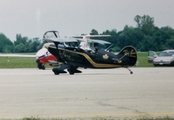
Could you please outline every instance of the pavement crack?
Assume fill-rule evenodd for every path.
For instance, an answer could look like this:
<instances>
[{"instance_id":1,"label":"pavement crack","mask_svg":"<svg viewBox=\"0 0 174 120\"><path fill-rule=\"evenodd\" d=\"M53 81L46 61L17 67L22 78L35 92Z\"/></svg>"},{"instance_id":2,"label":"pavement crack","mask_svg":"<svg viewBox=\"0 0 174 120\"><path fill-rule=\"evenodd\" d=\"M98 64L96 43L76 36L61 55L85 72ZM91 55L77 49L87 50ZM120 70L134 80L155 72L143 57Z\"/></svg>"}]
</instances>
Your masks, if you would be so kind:
<instances>
[{"instance_id":1,"label":"pavement crack","mask_svg":"<svg viewBox=\"0 0 174 120\"><path fill-rule=\"evenodd\" d=\"M102 106L116 106L114 105L104 103L101 101L99 101L98 104Z\"/></svg>"},{"instance_id":2,"label":"pavement crack","mask_svg":"<svg viewBox=\"0 0 174 120\"><path fill-rule=\"evenodd\" d=\"M146 116L150 116L148 113L139 111L139 110L129 108L121 106L114 105L102 102L103 101L99 101L98 104L102 106L105 106L116 107L116 108L125 110L132 111L135 113L139 114L140 115Z\"/></svg>"}]
</instances>

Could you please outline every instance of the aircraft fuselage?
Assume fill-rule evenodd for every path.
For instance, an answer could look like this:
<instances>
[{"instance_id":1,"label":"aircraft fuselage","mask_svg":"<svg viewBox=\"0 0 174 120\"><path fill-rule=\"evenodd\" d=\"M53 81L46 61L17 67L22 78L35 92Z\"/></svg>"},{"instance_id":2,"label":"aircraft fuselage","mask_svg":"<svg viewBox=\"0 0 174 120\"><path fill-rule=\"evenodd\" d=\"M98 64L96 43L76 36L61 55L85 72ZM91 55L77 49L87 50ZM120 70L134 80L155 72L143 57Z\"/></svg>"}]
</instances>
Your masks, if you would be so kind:
<instances>
[{"instance_id":1,"label":"aircraft fuselage","mask_svg":"<svg viewBox=\"0 0 174 120\"><path fill-rule=\"evenodd\" d=\"M129 60L128 61L130 54L131 53L127 54L120 54L116 55L112 53L104 51L105 50L98 50L97 52L87 51L81 49L66 47L67 48L62 47L58 47L58 48L51 46L48 49L50 53L51 53L59 59L59 62L66 62L70 65L82 67L89 68L111 68L124 67L130 66L128 62ZM137 54L136 56L136 51L133 49L132 49L135 54L134 56L136 60ZM132 56L134 55L132 54L131 54Z\"/></svg>"}]
</instances>

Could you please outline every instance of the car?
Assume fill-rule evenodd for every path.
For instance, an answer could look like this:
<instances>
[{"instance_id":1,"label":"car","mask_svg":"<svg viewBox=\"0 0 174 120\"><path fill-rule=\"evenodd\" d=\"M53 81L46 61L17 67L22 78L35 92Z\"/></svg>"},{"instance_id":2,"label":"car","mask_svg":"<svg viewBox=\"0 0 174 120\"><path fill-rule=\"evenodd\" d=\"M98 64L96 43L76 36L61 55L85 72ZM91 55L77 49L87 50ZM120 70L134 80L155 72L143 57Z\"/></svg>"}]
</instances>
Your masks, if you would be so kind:
<instances>
[{"instance_id":1,"label":"car","mask_svg":"<svg viewBox=\"0 0 174 120\"><path fill-rule=\"evenodd\" d=\"M170 49L172 50L166 50L162 51L159 55L155 54L157 53L153 51L149 51L148 54L148 62L151 63L149 62L153 63L154 66L174 66L174 49Z\"/></svg>"},{"instance_id":2,"label":"car","mask_svg":"<svg viewBox=\"0 0 174 120\"><path fill-rule=\"evenodd\" d=\"M149 51L148 54L148 61L149 63L153 63L154 58L155 58L159 55L155 54L157 53L153 51Z\"/></svg>"}]
</instances>

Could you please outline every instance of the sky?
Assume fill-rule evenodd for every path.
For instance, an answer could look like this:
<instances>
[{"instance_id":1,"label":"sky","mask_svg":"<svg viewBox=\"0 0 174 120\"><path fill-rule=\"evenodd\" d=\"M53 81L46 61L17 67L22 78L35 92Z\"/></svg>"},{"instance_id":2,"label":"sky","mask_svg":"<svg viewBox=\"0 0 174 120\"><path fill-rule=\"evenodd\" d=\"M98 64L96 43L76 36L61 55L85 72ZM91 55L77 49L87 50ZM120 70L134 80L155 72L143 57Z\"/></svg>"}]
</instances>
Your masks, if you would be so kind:
<instances>
[{"instance_id":1,"label":"sky","mask_svg":"<svg viewBox=\"0 0 174 120\"><path fill-rule=\"evenodd\" d=\"M112 30L116 28L117 32L123 30L126 25L136 27L136 23L133 18L137 15L143 16L144 15L148 15L154 18L155 27L156 26L160 28L167 26L174 28L174 0L0 0L0 33L6 34L6 37L13 41L16 40L16 34L20 34L24 37L25 36L29 38L33 38L37 37L42 38L44 33L49 30L55 30L59 31L60 37L63 37L71 35L89 34L93 28L94 29L101 33L107 30Z\"/></svg>"}]
</instances>

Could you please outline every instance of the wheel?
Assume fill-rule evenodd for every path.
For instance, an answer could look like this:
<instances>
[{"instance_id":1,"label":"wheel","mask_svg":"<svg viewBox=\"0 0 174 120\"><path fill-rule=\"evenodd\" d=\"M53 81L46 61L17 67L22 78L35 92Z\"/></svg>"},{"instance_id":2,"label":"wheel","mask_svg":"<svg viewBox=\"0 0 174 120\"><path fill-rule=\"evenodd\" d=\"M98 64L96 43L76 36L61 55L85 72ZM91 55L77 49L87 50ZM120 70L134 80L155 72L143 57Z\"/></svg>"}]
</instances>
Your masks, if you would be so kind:
<instances>
[{"instance_id":1,"label":"wheel","mask_svg":"<svg viewBox=\"0 0 174 120\"><path fill-rule=\"evenodd\" d=\"M68 69L68 71L70 75L74 75L74 72L70 69Z\"/></svg>"},{"instance_id":2,"label":"wheel","mask_svg":"<svg viewBox=\"0 0 174 120\"><path fill-rule=\"evenodd\" d=\"M45 67L42 63L42 70L45 70Z\"/></svg>"},{"instance_id":3,"label":"wheel","mask_svg":"<svg viewBox=\"0 0 174 120\"><path fill-rule=\"evenodd\" d=\"M55 75L59 75L59 72L54 72Z\"/></svg>"},{"instance_id":4,"label":"wheel","mask_svg":"<svg viewBox=\"0 0 174 120\"><path fill-rule=\"evenodd\" d=\"M74 73L72 72L70 72L70 75L74 75Z\"/></svg>"},{"instance_id":5,"label":"wheel","mask_svg":"<svg viewBox=\"0 0 174 120\"><path fill-rule=\"evenodd\" d=\"M44 63L43 65L39 60L38 60L36 60L37 65L38 69L46 70L45 69Z\"/></svg>"},{"instance_id":6,"label":"wheel","mask_svg":"<svg viewBox=\"0 0 174 120\"><path fill-rule=\"evenodd\" d=\"M53 68L52 71L53 71L55 75L59 75L60 72L59 71L57 68Z\"/></svg>"}]
</instances>

